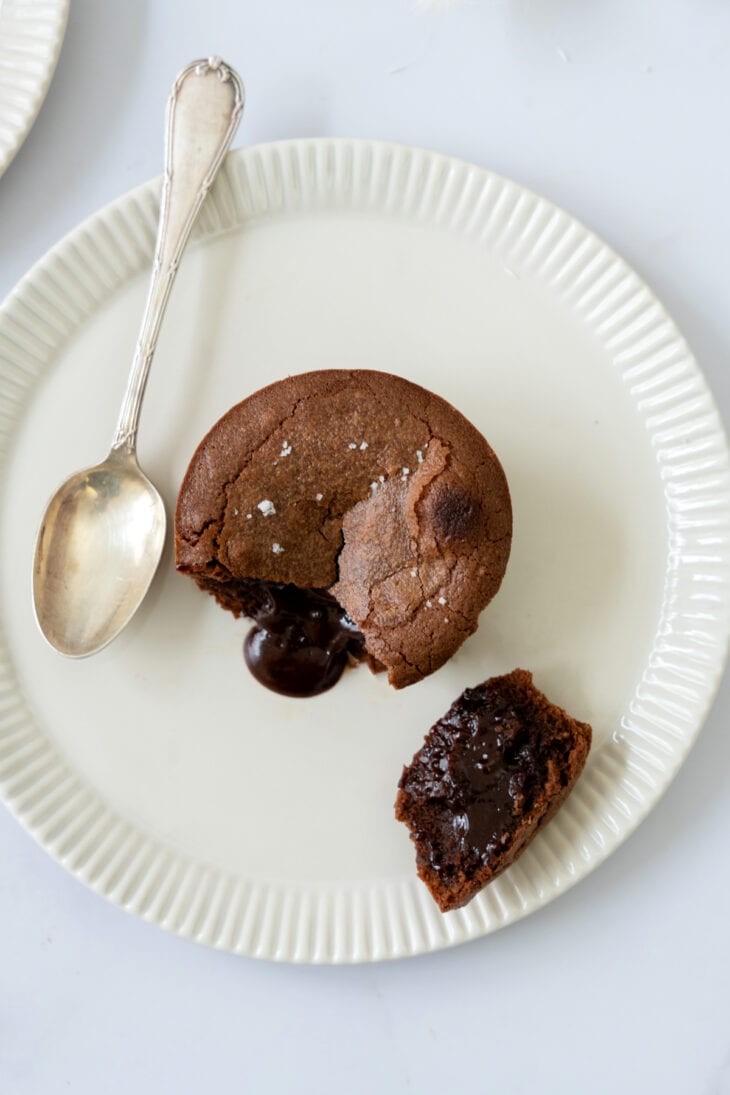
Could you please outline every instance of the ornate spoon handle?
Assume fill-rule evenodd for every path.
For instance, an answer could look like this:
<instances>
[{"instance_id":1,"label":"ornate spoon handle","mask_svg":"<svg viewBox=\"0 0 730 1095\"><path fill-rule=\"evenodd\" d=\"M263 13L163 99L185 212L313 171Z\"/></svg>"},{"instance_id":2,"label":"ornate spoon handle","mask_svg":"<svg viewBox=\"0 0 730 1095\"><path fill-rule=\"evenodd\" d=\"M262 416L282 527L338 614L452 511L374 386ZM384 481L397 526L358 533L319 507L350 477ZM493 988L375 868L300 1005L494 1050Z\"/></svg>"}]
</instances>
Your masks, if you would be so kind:
<instances>
[{"instance_id":1,"label":"ornate spoon handle","mask_svg":"<svg viewBox=\"0 0 730 1095\"><path fill-rule=\"evenodd\" d=\"M177 76L168 101L166 123L166 154L158 233L150 286L136 350L111 450L134 454L140 408L162 320L183 250L199 211L237 128L244 105L244 88L237 73L217 57L193 62Z\"/></svg>"}]
</instances>

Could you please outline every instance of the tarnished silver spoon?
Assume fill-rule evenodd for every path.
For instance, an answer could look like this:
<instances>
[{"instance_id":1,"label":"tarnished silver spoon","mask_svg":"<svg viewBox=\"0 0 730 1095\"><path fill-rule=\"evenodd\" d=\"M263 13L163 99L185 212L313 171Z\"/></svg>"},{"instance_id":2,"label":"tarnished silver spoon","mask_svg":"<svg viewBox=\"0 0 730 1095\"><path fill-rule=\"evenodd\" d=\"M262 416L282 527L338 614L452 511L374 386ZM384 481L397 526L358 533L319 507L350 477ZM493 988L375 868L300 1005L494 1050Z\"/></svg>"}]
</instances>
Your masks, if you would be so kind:
<instances>
[{"instance_id":1,"label":"tarnished silver spoon","mask_svg":"<svg viewBox=\"0 0 730 1095\"><path fill-rule=\"evenodd\" d=\"M66 656L80 657L97 652L119 634L141 604L158 566L164 542L166 522L164 504L157 490L139 468L136 455L136 440L140 408L162 320L181 255L200 208L235 133L243 109L244 91L237 73L217 57L189 64L176 78L167 106L165 170L153 271L138 343L111 450L105 461L67 478L49 503L39 529L33 567L33 599L38 624L49 643Z\"/></svg>"}]
</instances>

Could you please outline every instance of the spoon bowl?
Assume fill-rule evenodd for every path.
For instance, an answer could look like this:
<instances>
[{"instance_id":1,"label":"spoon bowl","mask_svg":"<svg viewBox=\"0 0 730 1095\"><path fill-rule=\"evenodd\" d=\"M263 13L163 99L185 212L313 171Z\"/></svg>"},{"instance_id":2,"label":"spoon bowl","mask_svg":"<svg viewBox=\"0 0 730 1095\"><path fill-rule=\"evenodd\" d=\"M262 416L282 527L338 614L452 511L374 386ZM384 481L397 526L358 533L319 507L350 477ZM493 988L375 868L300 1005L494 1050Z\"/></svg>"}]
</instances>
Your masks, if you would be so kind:
<instances>
[{"instance_id":1,"label":"spoon bowl","mask_svg":"<svg viewBox=\"0 0 730 1095\"><path fill-rule=\"evenodd\" d=\"M36 617L44 636L59 652L71 657L82 657L97 652L114 639L139 607L155 574L164 544L166 521L164 505L157 490L139 468L134 454L113 449L105 462L74 474L61 485L49 504L37 537L33 569L33 592Z\"/></svg>"}]
</instances>

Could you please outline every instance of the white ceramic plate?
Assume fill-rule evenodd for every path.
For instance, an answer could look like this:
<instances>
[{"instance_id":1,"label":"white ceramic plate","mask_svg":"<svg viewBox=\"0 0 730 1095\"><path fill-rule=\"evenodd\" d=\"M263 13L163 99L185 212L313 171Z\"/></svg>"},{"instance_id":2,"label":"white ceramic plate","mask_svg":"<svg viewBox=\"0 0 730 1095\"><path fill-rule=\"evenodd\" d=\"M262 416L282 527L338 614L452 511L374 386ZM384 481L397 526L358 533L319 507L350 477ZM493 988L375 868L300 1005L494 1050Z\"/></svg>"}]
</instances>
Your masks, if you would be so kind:
<instances>
[{"instance_id":1,"label":"white ceramic plate","mask_svg":"<svg viewBox=\"0 0 730 1095\"><path fill-rule=\"evenodd\" d=\"M45 646L32 619L29 575L37 520L61 477L106 453L136 334L153 246L159 184L153 181L102 210L60 243L22 280L0 314L1 436L4 480L0 577L4 635L0 661L0 781L9 807L48 850L89 886L130 911L183 936L238 953L292 961L343 962L413 955L477 937L535 910L590 871L633 829L667 787L698 732L723 667L728 629L728 481L726 441L711 397L687 346L650 290L605 244L547 201L483 169L423 151L369 142L315 140L269 145L231 155L209 200L179 276L152 373L141 428L140 460L172 510L182 474L198 440L229 405L276 377L317 367L376 367L392 370L432 388L466 412L496 448L510 481L515 513L514 547L506 580L477 633L439 674L398 694L362 667L318 700L288 700L259 688L241 665L244 628L174 571L169 545L150 596L126 633L102 653L86 661L65 661ZM584 774L565 807L516 865L462 911L441 915L415 875L413 847L392 812L397 780L430 725L465 686L518 665L529 668L546 694L594 727L594 745Z\"/></svg>"},{"instance_id":2,"label":"white ceramic plate","mask_svg":"<svg viewBox=\"0 0 730 1095\"><path fill-rule=\"evenodd\" d=\"M26 137L41 107L56 66L64 36L68 16L69 0L0 0L0 176L4 172Z\"/></svg>"}]
</instances>

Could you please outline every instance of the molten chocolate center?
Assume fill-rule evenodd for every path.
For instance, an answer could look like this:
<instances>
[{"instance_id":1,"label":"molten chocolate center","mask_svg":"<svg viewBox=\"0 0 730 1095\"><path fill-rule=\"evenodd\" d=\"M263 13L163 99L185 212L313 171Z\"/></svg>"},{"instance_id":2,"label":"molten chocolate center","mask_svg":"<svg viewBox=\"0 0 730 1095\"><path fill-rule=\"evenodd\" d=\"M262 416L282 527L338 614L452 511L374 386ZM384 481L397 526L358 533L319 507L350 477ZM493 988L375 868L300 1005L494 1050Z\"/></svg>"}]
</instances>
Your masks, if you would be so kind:
<instances>
[{"instance_id":1,"label":"molten chocolate center","mask_svg":"<svg viewBox=\"0 0 730 1095\"><path fill-rule=\"evenodd\" d=\"M361 659L364 653L363 638L353 621L333 597L324 590L306 590L290 585L261 582L257 584L256 604L246 611L256 622L244 641L245 660L254 677L267 688L284 695L303 697L316 695L330 689L341 676L350 655Z\"/></svg>"}]
</instances>

